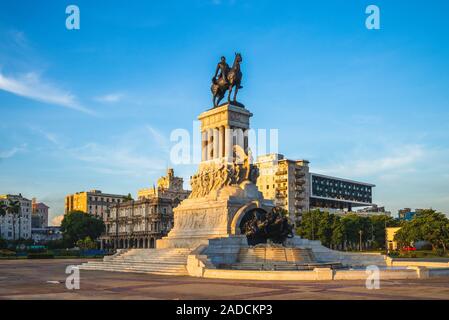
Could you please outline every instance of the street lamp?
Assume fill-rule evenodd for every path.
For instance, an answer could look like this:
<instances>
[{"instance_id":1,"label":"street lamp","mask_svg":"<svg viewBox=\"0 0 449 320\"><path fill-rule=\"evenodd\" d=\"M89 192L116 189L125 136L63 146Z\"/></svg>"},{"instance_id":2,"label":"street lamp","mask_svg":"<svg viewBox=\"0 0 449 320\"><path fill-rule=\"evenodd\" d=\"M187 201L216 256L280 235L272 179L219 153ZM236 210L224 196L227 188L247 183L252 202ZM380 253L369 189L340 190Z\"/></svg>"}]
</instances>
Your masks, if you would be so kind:
<instances>
[{"instance_id":1,"label":"street lamp","mask_svg":"<svg viewBox=\"0 0 449 320\"><path fill-rule=\"evenodd\" d=\"M363 231L361 230L359 230L359 251L362 251L362 237Z\"/></svg>"}]
</instances>

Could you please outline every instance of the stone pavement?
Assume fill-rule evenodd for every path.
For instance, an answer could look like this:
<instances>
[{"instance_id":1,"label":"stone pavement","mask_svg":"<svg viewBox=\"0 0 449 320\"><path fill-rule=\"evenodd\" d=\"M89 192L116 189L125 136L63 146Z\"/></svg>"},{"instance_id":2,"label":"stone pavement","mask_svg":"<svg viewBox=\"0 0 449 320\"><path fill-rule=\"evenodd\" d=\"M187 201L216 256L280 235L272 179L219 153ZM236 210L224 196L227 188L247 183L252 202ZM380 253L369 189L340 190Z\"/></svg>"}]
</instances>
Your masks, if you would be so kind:
<instances>
[{"instance_id":1,"label":"stone pavement","mask_svg":"<svg viewBox=\"0 0 449 320\"><path fill-rule=\"evenodd\" d=\"M449 299L449 278L438 278L423 280L389 280L381 281L381 290L366 290L364 281L298 282L286 281L278 282L244 281L202 279L189 277L163 276L144 274L121 273L81 270L80 290L67 290L65 286L65 280L67 276L65 272L66 266L80 264L86 260L74 260L63 259L59 260L0 260L0 299L153 299L285 299L402 299Z\"/></svg>"}]
</instances>

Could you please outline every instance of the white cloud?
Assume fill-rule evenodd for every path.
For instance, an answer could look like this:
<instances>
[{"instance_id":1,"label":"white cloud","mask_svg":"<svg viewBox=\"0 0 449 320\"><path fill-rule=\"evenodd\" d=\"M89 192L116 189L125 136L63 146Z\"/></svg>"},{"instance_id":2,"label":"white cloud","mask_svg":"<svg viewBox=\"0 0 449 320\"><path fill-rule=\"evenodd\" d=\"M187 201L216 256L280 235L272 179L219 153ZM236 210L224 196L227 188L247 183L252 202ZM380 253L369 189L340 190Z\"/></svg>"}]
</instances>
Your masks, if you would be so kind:
<instances>
[{"instance_id":1,"label":"white cloud","mask_svg":"<svg viewBox=\"0 0 449 320\"><path fill-rule=\"evenodd\" d=\"M93 100L95 100L102 103L116 103L122 100L124 96L123 94L119 93L112 93L97 97Z\"/></svg>"},{"instance_id":2,"label":"white cloud","mask_svg":"<svg viewBox=\"0 0 449 320\"><path fill-rule=\"evenodd\" d=\"M54 226L60 226L62 221L64 217L64 215L57 215L59 216L55 216L51 221L51 225Z\"/></svg>"},{"instance_id":3,"label":"white cloud","mask_svg":"<svg viewBox=\"0 0 449 320\"><path fill-rule=\"evenodd\" d=\"M26 150L26 145L24 145L17 147L12 147L14 148L4 151L0 151L0 159L5 159L10 158L17 154L18 153Z\"/></svg>"},{"instance_id":4,"label":"white cloud","mask_svg":"<svg viewBox=\"0 0 449 320\"><path fill-rule=\"evenodd\" d=\"M1 73L0 74L0 89L14 94L20 96L41 102L47 103L64 107L90 114L94 114L92 111L82 106L77 100L76 96L66 91L60 89L50 83L43 80L37 73L30 72L18 78L8 77Z\"/></svg>"}]
</instances>

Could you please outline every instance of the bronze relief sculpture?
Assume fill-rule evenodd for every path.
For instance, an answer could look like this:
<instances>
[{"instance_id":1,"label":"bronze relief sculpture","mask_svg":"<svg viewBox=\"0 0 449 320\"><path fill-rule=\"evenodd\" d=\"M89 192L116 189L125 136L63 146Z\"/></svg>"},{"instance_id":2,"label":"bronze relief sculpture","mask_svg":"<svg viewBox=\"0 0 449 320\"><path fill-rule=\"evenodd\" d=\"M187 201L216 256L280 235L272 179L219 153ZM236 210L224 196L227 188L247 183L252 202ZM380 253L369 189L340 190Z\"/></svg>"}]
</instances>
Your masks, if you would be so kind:
<instances>
[{"instance_id":1,"label":"bronze relief sculpture","mask_svg":"<svg viewBox=\"0 0 449 320\"><path fill-rule=\"evenodd\" d=\"M242 57L240 53L235 53L235 59L232 68L229 67L224 56L221 57L221 61L218 63L214 77L212 79L211 91L213 95L213 103L214 107L218 107L219 103L224 97L228 90L228 102L238 106L244 107L241 103L236 102L236 97L239 89L244 88L241 86L242 74L240 67L240 63L242 62ZM234 88L233 100L231 102L231 95Z\"/></svg>"}]
</instances>

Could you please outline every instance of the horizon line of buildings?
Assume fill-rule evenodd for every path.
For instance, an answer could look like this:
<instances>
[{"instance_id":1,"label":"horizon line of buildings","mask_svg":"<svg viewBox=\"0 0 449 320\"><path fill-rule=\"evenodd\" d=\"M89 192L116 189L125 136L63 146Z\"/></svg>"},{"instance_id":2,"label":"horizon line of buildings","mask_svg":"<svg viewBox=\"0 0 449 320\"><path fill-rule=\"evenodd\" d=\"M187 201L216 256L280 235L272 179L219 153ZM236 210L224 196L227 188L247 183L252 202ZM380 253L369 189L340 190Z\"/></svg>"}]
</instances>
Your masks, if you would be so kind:
<instances>
[{"instance_id":1,"label":"horizon line of buildings","mask_svg":"<svg viewBox=\"0 0 449 320\"><path fill-rule=\"evenodd\" d=\"M106 232L100 239L102 246L107 248L154 247L156 239L166 235L173 225L173 209L183 200L189 196L190 191L183 188L183 178L174 176L174 170L169 167L165 176L159 178L155 187L137 190L137 200L130 199L128 195L105 193L97 189L70 194L65 197L64 214L77 210L99 217L105 222ZM353 213L360 215L392 215L385 208L377 206L373 201L374 184L310 172L309 161L288 159L277 153L259 156L254 164L259 170L257 185L266 199L273 200L274 204L285 209L290 215L292 221L299 222L303 212L316 209L342 215ZM20 195L0 195L0 201L11 199L19 200L21 205L21 235L27 239L32 238L37 241L52 239L52 235L57 233L57 227L48 227L48 206L41 202L26 199ZM13 237L11 216L0 217L0 234L2 238L9 239ZM398 211L399 219L410 220L420 209L413 211L408 207ZM19 223L15 223L15 227L18 234ZM352 209L361 208L357 212Z\"/></svg>"}]
</instances>

